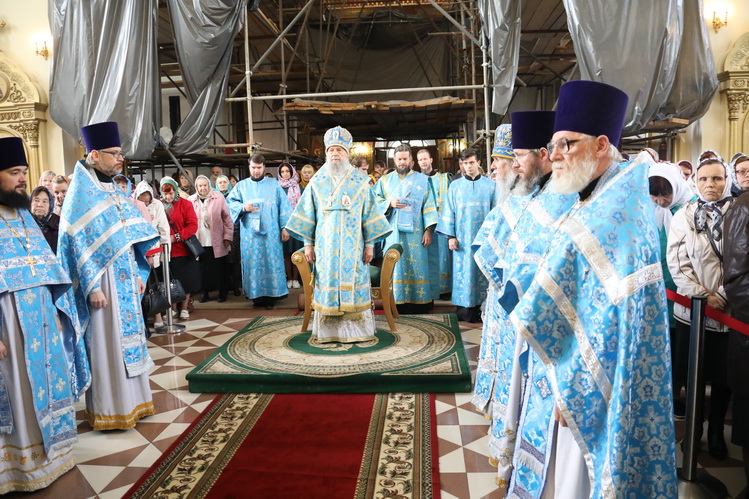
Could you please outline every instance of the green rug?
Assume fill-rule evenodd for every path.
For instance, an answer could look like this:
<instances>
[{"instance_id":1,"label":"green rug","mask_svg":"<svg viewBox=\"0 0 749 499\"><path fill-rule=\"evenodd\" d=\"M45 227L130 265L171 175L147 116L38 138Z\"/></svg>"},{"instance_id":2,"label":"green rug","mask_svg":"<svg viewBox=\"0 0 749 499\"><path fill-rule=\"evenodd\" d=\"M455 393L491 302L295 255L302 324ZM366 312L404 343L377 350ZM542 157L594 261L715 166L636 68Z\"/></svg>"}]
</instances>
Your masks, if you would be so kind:
<instances>
[{"instance_id":1,"label":"green rug","mask_svg":"<svg viewBox=\"0 0 749 499\"><path fill-rule=\"evenodd\" d=\"M396 321L398 332L390 333L384 316L376 316L376 339L368 342L349 344L320 344L311 338L311 332L300 333L302 317L258 317L188 374L189 390L193 392L244 393L379 393L402 392L470 392L471 378L455 314L443 315L403 315Z\"/></svg>"}]
</instances>

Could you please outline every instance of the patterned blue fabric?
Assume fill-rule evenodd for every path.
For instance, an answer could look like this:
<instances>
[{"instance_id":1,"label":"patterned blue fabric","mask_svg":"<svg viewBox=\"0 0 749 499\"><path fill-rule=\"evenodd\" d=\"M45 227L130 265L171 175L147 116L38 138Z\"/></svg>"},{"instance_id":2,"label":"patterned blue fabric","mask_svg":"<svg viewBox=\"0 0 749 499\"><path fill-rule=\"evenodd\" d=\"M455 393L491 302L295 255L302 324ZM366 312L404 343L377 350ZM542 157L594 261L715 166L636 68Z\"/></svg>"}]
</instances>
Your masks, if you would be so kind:
<instances>
[{"instance_id":1,"label":"patterned blue fabric","mask_svg":"<svg viewBox=\"0 0 749 499\"><path fill-rule=\"evenodd\" d=\"M10 228L3 222L0 226L0 267L2 274L0 281L0 296L13 292L16 309L15 317L0 317L0 333L7 334L4 328L17 319L22 330L26 369L30 381L36 420L41 431L46 451L63 448L78 440L73 402L88 388L91 375L69 278L60 265L30 213L26 210L18 210L19 216L8 220ZM4 378L0 371L0 432L10 434L13 430L12 412ZM11 228L24 239L27 232L29 237L28 252L13 234Z\"/></svg>"},{"instance_id":2,"label":"patterned blue fabric","mask_svg":"<svg viewBox=\"0 0 749 499\"><path fill-rule=\"evenodd\" d=\"M448 247L448 239L443 235L434 233L432 244L428 247L430 279L430 284L432 292L432 298L436 300L441 294L451 292L452 288L452 254ZM445 173L437 173L429 177L429 186L436 205L438 218L441 216L445 198L450 184L449 174Z\"/></svg>"},{"instance_id":3,"label":"patterned blue fabric","mask_svg":"<svg viewBox=\"0 0 749 499\"><path fill-rule=\"evenodd\" d=\"M496 382L509 383L514 349L514 334L510 335L504 334L507 317L506 312L499 306L498 299L503 283L499 266L500 257L506 247L505 243L525 209L530 196L516 197L510 196L490 211L479 230L472 244L475 254L474 258L480 271L484 274L493 290L484 313L482 334L472 401L478 410L490 416L498 411L493 406ZM499 427L497 435L503 430Z\"/></svg>"},{"instance_id":4,"label":"patterned blue fabric","mask_svg":"<svg viewBox=\"0 0 749 499\"><path fill-rule=\"evenodd\" d=\"M239 182L226 199L232 219L240 224L240 235L242 282L244 294L251 299L262 297L280 297L288 294L281 237L281 230L286 224L291 214L291 206L285 193L277 180L268 177L256 182L250 178ZM245 212L244 207L248 202L261 208L256 212Z\"/></svg>"},{"instance_id":5,"label":"patterned blue fabric","mask_svg":"<svg viewBox=\"0 0 749 499\"><path fill-rule=\"evenodd\" d=\"M438 221L435 203L428 185L427 177L420 173L411 171L402 177L395 171L381 178L372 189L378 203L380 212L385 214L388 218L392 231L385 241L385 248L397 243L403 245L403 255L394 268L393 283L394 299L397 304L409 303L424 304L433 301L429 276L428 251L422 244L423 231L436 225ZM413 231L402 230L398 222L400 209L390 208L390 202L396 198L403 198L405 193L409 193L413 218Z\"/></svg>"},{"instance_id":6,"label":"patterned blue fabric","mask_svg":"<svg viewBox=\"0 0 749 499\"><path fill-rule=\"evenodd\" d=\"M485 218L494 207L495 197L495 183L487 177L481 176L476 181L462 177L450 185L443 207L441 217L436 229L437 233L442 234L449 238L454 236L458 241L458 248L453 251L453 266L452 301L456 306L469 307L480 305L486 297L487 280L479 269L474 259L475 252L471 245Z\"/></svg>"},{"instance_id":7,"label":"patterned blue fabric","mask_svg":"<svg viewBox=\"0 0 749 499\"><path fill-rule=\"evenodd\" d=\"M109 269L113 269L116 285L116 296L106 297L111 302L116 299L120 314L121 337L120 341L128 376L133 377L146 373L153 365L147 349L138 283L138 278L145 283L151 270L145 255L159 240L158 234L127 196L113 183L101 184L80 161L76 166L61 213L58 246L58 253L62 266L69 274L72 280L75 302L82 329L88 330L90 318L88 299L91 292L99 289L101 276Z\"/></svg>"},{"instance_id":8,"label":"patterned blue fabric","mask_svg":"<svg viewBox=\"0 0 749 499\"><path fill-rule=\"evenodd\" d=\"M500 361L503 381L499 382L495 392L496 407L505 407L520 403L518 428L499 411L493 419L489 445L497 449L503 458L512 460L513 476L507 495L527 493L531 496L538 496L542 491L551 452L550 445L553 427L553 397L550 390L545 368L536 354L530 350L509 321L503 321L503 340L508 344L511 338L515 340L514 355L510 356L506 346L501 347ZM560 195L551 191L548 182L541 190L537 188L532 194L514 230L508 239L500 266L504 284L499 301L502 310L499 314L506 319L532 281L539 263L545 254L550 240L554 233L554 224L567 213L577 199L577 195ZM518 395L511 392L518 383L522 384L522 402L513 398ZM503 380L511 373L510 383ZM516 356L519 351L526 352L520 357Z\"/></svg>"},{"instance_id":9,"label":"patterned blue fabric","mask_svg":"<svg viewBox=\"0 0 749 499\"><path fill-rule=\"evenodd\" d=\"M648 189L647 167L624 162L610 167L604 174L589 199L576 202L551 239L547 255L539 265L537 274L510 316L513 323L545 365L550 389L586 460L594 497L677 497L677 488L669 339L666 300L661 269L658 233Z\"/></svg>"},{"instance_id":10,"label":"patterned blue fabric","mask_svg":"<svg viewBox=\"0 0 749 499\"><path fill-rule=\"evenodd\" d=\"M315 266L314 309L323 315L340 315L370 310L372 306L369 266L362 261L365 244L371 246L391 232L389 222L380 212L369 185L369 177L353 167L349 168L337 187L326 163L311 179L286 226L287 230L294 238L314 243L316 257Z\"/></svg>"}]
</instances>

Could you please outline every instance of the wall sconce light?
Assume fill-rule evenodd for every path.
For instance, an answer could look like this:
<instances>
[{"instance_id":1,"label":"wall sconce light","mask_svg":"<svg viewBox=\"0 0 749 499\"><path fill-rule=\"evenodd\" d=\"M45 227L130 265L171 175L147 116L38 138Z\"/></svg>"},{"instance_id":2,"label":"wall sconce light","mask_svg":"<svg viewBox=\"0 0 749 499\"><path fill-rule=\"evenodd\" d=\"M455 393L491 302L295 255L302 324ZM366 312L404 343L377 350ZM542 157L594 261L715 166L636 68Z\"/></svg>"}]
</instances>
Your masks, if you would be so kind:
<instances>
[{"instance_id":1,"label":"wall sconce light","mask_svg":"<svg viewBox=\"0 0 749 499\"><path fill-rule=\"evenodd\" d=\"M42 42L42 46L43 47L39 48L39 42L35 42L36 54L37 55L43 57L46 61L48 58L50 53L45 40L45 41Z\"/></svg>"},{"instance_id":2,"label":"wall sconce light","mask_svg":"<svg viewBox=\"0 0 749 499\"><path fill-rule=\"evenodd\" d=\"M721 28L727 26L728 22L728 12L726 11L723 19L716 17L716 11L714 11L713 14L712 24L715 32L717 34Z\"/></svg>"}]
</instances>

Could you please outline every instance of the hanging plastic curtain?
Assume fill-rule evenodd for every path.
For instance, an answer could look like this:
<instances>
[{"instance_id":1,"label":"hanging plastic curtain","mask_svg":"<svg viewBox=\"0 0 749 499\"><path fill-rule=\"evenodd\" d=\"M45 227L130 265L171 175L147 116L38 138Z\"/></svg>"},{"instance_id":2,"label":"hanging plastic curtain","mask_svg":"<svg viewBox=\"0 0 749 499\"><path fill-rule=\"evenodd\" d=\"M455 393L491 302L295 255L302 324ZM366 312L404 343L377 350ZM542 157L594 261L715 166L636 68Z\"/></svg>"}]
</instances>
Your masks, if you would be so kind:
<instances>
[{"instance_id":1,"label":"hanging plastic curtain","mask_svg":"<svg viewBox=\"0 0 749 499\"><path fill-rule=\"evenodd\" d=\"M673 117L694 121L702 117L709 107L713 96L719 86L715 65L709 43L707 28L702 15L702 0L684 0L684 27L682 41L675 80L666 103L659 109L653 119L661 120Z\"/></svg>"},{"instance_id":2,"label":"hanging plastic curtain","mask_svg":"<svg viewBox=\"0 0 749 499\"><path fill-rule=\"evenodd\" d=\"M491 58L493 93L492 112L501 115L505 114L512 98L519 61L519 53L521 30L521 0L479 0L478 5L482 23L482 28L489 41L489 53Z\"/></svg>"},{"instance_id":3,"label":"hanging plastic curtain","mask_svg":"<svg viewBox=\"0 0 749 499\"><path fill-rule=\"evenodd\" d=\"M563 0L568 19L567 23L573 42L582 78L611 84L625 91L630 99L624 131L634 132L646 125L668 98L675 78L682 37L683 23L683 0L665 0L650 2L631 0Z\"/></svg>"},{"instance_id":4,"label":"hanging plastic curtain","mask_svg":"<svg viewBox=\"0 0 749 499\"><path fill-rule=\"evenodd\" d=\"M50 111L53 120L71 136L81 139L80 128L88 124L105 121L117 121L122 135L123 151L128 157L142 159L150 156L157 142L157 131L160 125L160 105L156 34L158 0L92 0L84 2L76 0L49 0L49 20L54 42L50 84Z\"/></svg>"},{"instance_id":5,"label":"hanging plastic curtain","mask_svg":"<svg viewBox=\"0 0 749 499\"><path fill-rule=\"evenodd\" d=\"M174 34L175 45L186 92L191 105L191 109L175 133L169 146L178 156L203 150L208 145L226 95L234 38L243 25L247 0L194 0L189 2L182 0L168 0L169 11Z\"/></svg>"}]
</instances>

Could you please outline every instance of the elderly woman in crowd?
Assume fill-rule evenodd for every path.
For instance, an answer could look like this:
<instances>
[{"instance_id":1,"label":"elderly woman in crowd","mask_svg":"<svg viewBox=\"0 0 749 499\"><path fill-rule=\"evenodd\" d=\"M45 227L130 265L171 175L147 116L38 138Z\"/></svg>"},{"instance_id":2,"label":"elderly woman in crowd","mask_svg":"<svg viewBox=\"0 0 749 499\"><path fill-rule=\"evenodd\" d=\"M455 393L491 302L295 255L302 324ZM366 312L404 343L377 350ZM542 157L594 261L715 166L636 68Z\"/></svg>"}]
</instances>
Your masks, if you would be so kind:
<instances>
[{"instance_id":1,"label":"elderly woman in crowd","mask_svg":"<svg viewBox=\"0 0 749 499\"><path fill-rule=\"evenodd\" d=\"M316 172L315 168L311 164L307 164L302 167L301 171L301 179L299 180L299 184L302 189L306 188L307 185Z\"/></svg>"},{"instance_id":2,"label":"elderly woman in crowd","mask_svg":"<svg viewBox=\"0 0 749 499\"><path fill-rule=\"evenodd\" d=\"M228 177L224 175L219 175L216 179L216 183L215 190L221 194L225 199L231 191L232 187Z\"/></svg>"},{"instance_id":3,"label":"elderly woman in crowd","mask_svg":"<svg viewBox=\"0 0 749 499\"><path fill-rule=\"evenodd\" d=\"M29 210L40 228L53 253L57 254L57 246L60 217L54 213L54 197L46 187L42 186L38 186L31 192Z\"/></svg>"},{"instance_id":4,"label":"elderly woman in crowd","mask_svg":"<svg viewBox=\"0 0 749 499\"><path fill-rule=\"evenodd\" d=\"M691 298L696 295L706 295L708 306L727 313L728 306L723 285L722 251L723 243L723 217L731 205L730 186L726 164L720 158L707 158L700 163L696 171L696 181L699 193L699 200L688 203L674 215L669 232L667 256L669 268L678 293ZM723 426L731 394L726 380L727 328L714 320L706 317L705 348L705 379L711 383L710 411L708 430L708 442L710 455L719 460L727 459L727 449L723 434ZM674 361L674 387L685 385L687 371L686 356L689 342L690 310L676 303L674 307L676 354Z\"/></svg>"},{"instance_id":5,"label":"elderly woman in crowd","mask_svg":"<svg viewBox=\"0 0 749 499\"><path fill-rule=\"evenodd\" d=\"M301 188L297 171L288 163L283 162L279 168L279 183L284 190L290 203L292 211L298 203L303 189ZM303 243L295 238L291 238L283 243L283 248L285 269L287 278L287 287L296 289L301 288L299 272L296 266L291 261L291 255L296 251L303 247Z\"/></svg>"},{"instance_id":6,"label":"elderly woman in crowd","mask_svg":"<svg viewBox=\"0 0 749 499\"><path fill-rule=\"evenodd\" d=\"M217 288L219 292L218 302L225 302L229 283L229 270L227 258L232 242L234 227L225 198L217 190L211 189L210 180L205 175L199 175L196 180L196 193L189 198L197 218L198 227L197 236L204 250L199 260L200 264L202 285L203 292L199 301L203 303L209 300L209 291Z\"/></svg>"},{"instance_id":7,"label":"elderly woman in crowd","mask_svg":"<svg viewBox=\"0 0 749 499\"><path fill-rule=\"evenodd\" d=\"M178 305L180 319L189 319L189 313L188 308L191 294L202 289L200 270L200 265L186 247L183 242L197 233L198 223L192 204L188 201L179 197L178 193L178 186L175 180L170 177L165 177L160 181L162 199L170 227L171 256L170 268L172 277L178 279L182 285L186 294L186 299Z\"/></svg>"},{"instance_id":8,"label":"elderly woman in crowd","mask_svg":"<svg viewBox=\"0 0 749 499\"><path fill-rule=\"evenodd\" d=\"M135 199L144 204L151 215L151 224L157 231L160 237L158 247L167 244L170 240L170 228L163 204L159 200L154 198L152 188L148 182L144 180L137 184L134 193ZM153 256L152 271L156 280L163 280L161 274L158 270L161 264L161 254L157 254ZM154 315L154 328L158 328L164 325L161 314Z\"/></svg>"}]
</instances>

